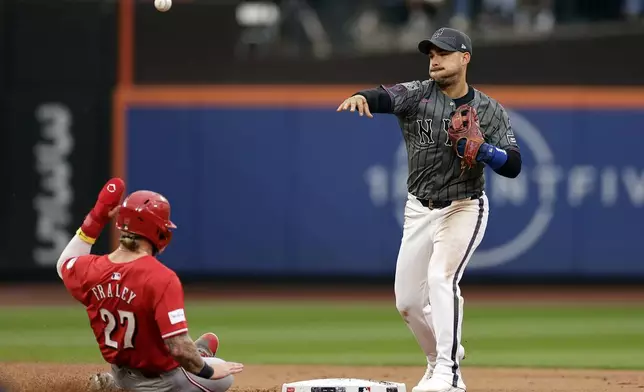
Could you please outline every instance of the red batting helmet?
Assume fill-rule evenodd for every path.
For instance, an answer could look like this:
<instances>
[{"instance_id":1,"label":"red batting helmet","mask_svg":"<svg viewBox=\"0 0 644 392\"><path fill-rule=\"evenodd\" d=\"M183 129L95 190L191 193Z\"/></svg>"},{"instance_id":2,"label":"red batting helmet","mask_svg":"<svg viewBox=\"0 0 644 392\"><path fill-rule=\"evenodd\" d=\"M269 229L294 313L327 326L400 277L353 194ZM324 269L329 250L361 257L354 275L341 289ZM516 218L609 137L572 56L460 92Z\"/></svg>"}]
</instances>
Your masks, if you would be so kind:
<instances>
[{"instance_id":1,"label":"red batting helmet","mask_svg":"<svg viewBox=\"0 0 644 392\"><path fill-rule=\"evenodd\" d=\"M151 242L160 254L169 243L172 237L171 229L175 229L176 225L170 221L170 214L171 208L167 199L159 193L143 190L134 192L127 197L123 202L119 210L116 226L120 230L142 236Z\"/></svg>"}]
</instances>

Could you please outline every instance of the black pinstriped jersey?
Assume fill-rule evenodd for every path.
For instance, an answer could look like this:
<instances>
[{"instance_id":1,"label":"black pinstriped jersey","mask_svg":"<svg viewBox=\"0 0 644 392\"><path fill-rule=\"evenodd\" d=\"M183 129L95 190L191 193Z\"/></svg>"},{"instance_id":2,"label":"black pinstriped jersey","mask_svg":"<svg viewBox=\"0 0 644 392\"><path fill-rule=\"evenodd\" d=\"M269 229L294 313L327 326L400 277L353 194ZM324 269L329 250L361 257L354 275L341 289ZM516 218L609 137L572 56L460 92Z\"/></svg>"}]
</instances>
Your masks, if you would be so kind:
<instances>
[{"instance_id":1,"label":"black pinstriped jersey","mask_svg":"<svg viewBox=\"0 0 644 392\"><path fill-rule=\"evenodd\" d=\"M398 119L407 148L409 176L407 182L408 192L418 198L439 201L455 200L470 197L484 190L485 182L483 169L485 164L480 163L471 169L465 171L461 177L460 159L456 154L448 137L448 130L451 114L455 111L457 103L442 92L435 82L431 80L414 81L387 86L382 86L391 98L393 113ZM502 105L482 92L470 87L474 91L473 98L470 102L458 100L458 104L468 103L476 108L482 132L487 143L506 150L519 148L507 114Z\"/></svg>"}]
</instances>

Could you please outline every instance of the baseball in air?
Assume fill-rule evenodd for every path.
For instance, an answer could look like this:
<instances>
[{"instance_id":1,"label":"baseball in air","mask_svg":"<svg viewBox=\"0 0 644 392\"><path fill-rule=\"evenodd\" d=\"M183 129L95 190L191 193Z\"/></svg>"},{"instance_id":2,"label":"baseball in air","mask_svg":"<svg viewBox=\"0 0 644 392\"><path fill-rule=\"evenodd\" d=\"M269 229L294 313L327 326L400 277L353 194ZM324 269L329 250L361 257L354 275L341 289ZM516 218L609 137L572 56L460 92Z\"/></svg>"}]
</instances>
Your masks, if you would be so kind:
<instances>
[{"instance_id":1,"label":"baseball in air","mask_svg":"<svg viewBox=\"0 0 644 392\"><path fill-rule=\"evenodd\" d=\"M155 8L159 11L164 12L168 11L171 7L172 5L172 1L170 0L155 0L154 2Z\"/></svg>"}]
</instances>

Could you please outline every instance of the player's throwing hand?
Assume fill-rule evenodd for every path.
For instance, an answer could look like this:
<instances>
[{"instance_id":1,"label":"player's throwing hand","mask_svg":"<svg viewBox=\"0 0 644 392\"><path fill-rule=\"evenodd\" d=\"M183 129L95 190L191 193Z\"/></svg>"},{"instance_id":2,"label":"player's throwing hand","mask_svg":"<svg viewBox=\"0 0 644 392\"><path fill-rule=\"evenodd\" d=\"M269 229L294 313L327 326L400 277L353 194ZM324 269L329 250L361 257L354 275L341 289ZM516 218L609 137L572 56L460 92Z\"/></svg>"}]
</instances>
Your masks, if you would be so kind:
<instances>
[{"instance_id":1,"label":"player's throwing hand","mask_svg":"<svg viewBox=\"0 0 644 392\"><path fill-rule=\"evenodd\" d=\"M370 111L369 106L365 97L361 95L355 95L348 98L342 102L336 110L337 112L350 110L348 111L354 112L357 108L360 116L365 115L370 118L374 118Z\"/></svg>"}]
</instances>

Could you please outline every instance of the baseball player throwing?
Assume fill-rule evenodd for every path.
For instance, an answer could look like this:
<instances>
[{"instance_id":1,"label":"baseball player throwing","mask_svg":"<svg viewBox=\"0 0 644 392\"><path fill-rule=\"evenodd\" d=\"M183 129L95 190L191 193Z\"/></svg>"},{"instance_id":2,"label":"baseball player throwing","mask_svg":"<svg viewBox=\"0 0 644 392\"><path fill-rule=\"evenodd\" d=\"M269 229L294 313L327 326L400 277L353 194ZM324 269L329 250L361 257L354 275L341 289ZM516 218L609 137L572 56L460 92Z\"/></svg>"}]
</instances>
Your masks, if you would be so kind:
<instances>
[{"instance_id":1,"label":"baseball player throwing","mask_svg":"<svg viewBox=\"0 0 644 392\"><path fill-rule=\"evenodd\" d=\"M484 191L484 166L487 165L500 175L511 178L517 177L521 169L520 152L506 112L498 102L469 85L466 80L466 71L472 55L471 40L465 33L449 28L440 28L430 38L419 43L418 50L429 57L429 80L407 82L360 91L342 102L336 111L355 111L370 118L376 113L394 114L398 118L407 148L409 174L407 184L408 190L402 239L396 266L395 285L396 306L428 359L427 371L412 392L464 392L466 387L461 374L460 364L465 352L461 342L461 329L463 317L463 300L459 286L466 265L484 236L488 218L488 201Z\"/></svg>"},{"instance_id":2,"label":"baseball player throwing","mask_svg":"<svg viewBox=\"0 0 644 392\"><path fill-rule=\"evenodd\" d=\"M206 391L225 392L233 383L233 374L243 371L243 365L224 361L215 357L219 342L217 336L211 333L204 334L195 342L189 337L182 286L176 274L157 260L155 256L163 251L170 242L175 225L170 221L170 204L161 194L148 191L138 191L131 194L119 205L124 192L124 182L115 177L104 186L95 205L61 255L57 264L57 271L69 293L86 308L90 324L104 360L111 365L111 373L100 373L91 378L92 387L99 390L124 389L131 391L176 391L191 392ZM90 255L91 248L106 224L115 214L120 232L120 246L108 255Z\"/></svg>"}]
</instances>

